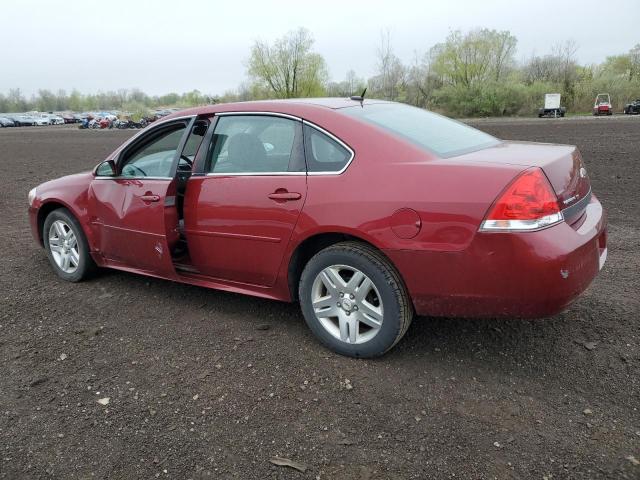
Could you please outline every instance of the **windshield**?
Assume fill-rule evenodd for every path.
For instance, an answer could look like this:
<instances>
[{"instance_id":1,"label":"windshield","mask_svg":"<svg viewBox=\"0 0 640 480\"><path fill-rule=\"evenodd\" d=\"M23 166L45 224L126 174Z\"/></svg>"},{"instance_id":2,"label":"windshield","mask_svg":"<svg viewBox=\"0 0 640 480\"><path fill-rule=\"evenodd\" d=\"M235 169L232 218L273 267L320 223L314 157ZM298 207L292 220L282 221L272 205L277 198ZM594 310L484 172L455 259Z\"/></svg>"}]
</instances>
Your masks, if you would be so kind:
<instances>
[{"instance_id":1,"label":"windshield","mask_svg":"<svg viewBox=\"0 0 640 480\"><path fill-rule=\"evenodd\" d=\"M448 118L422 109L401 104L391 103L379 104L366 104L362 107L358 106L344 108L339 111L343 113L384 129L420 147L441 157L445 158L477 150L498 144L499 140L483 132Z\"/></svg>"}]
</instances>

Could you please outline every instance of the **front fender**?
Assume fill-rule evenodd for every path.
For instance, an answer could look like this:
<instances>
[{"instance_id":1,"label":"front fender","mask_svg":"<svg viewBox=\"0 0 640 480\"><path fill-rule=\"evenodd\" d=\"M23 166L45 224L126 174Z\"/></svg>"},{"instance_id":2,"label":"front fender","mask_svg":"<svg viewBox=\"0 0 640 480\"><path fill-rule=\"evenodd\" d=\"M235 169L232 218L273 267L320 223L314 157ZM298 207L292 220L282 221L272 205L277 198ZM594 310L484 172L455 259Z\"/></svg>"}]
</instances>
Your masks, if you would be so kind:
<instances>
[{"instance_id":1,"label":"front fender","mask_svg":"<svg viewBox=\"0 0 640 480\"><path fill-rule=\"evenodd\" d=\"M61 207L65 208L71 212L79 222L88 241L91 250L95 249L95 235L90 223L89 204L89 187L93 178L92 173L82 173L65 177L44 183L36 187L36 196L32 205L29 209L31 226L36 239L42 244L42 227L49 212Z\"/></svg>"}]
</instances>

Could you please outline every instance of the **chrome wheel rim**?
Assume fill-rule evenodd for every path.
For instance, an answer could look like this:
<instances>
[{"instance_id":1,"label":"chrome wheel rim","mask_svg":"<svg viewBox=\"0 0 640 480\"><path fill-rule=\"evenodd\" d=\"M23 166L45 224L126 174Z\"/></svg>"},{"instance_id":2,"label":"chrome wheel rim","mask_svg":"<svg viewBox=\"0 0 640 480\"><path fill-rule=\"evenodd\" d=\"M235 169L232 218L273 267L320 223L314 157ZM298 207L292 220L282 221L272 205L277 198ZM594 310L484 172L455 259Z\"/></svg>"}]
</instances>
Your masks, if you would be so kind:
<instances>
[{"instance_id":1,"label":"chrome wheel rim","mask_svg":"<svg viewBox=\"0 0 640 480\"><path fill-rule=\"evenodd\" d=\"M357 268L344 265L333 265L323 269L316 277L313 283L311 294L312 307L317 320L324 329L335 338L345 343L352 344L361 344L369 341L378 334L382 326L384 313L382 299L377 288L371 279Z\"/></svg>"},{"instance_id":2,"label":"chrome wheel rim","mask_svg":"<svg viewBox=\"0 0 640 480\"><path fill-rule=\"evenodd\" d=\"M52 256L58 268L66 273L73 273L77 270L79 263L79 249L76 236L70 226L65 222L61 220L56 220L51 225L48 236L49 246Z\"/></svg>"}]
</instances>

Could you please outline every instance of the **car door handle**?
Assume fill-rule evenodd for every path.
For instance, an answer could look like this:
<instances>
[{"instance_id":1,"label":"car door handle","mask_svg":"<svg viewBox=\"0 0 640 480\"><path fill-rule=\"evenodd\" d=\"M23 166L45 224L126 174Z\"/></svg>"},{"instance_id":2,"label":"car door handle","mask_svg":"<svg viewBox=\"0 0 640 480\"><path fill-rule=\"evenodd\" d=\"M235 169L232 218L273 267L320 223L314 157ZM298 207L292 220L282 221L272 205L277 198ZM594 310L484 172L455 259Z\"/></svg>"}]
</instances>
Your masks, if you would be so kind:
<instances>
[{"instance_id":1,"label":"car door handle","mask_svg":"<svg viewBox=\"0 0 640 480\"><path fill-rule=\"evenodd\" d=\"M160 200L160 196L148 193L148 194L143 195L140 197L142 201L147 202L157 202Z\"/></svg>"},{"instance_id":2,"label":"car door handle","mask_svg":"<svg viewBox=\"0 0 640 480\"><path fill-rule=\"evenodd\" d=\"M301 194L296 192L289 192L285 190L280 190L280 189L275 192L268 195L270 199L278 201L290 201L297 200L301 198Z\"/></svg>"}]
</instances>

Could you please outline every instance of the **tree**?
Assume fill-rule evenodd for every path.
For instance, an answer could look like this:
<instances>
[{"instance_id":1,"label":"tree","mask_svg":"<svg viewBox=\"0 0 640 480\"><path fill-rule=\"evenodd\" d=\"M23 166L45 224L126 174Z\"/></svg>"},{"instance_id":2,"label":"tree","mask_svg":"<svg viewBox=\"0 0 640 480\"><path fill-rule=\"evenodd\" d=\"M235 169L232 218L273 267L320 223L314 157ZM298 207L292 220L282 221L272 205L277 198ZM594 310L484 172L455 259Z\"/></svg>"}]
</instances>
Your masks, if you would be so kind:
<instances>
[{"instance_id":1,"label":"tree","mask_svg":"<svg viewBox=\"0 0 640 480\"><path fill-rule=\"evenodd\" d=\"M392 47L390 31L381 32L381 39L380 44L377 50L377 68L378 74L369 80L369 86L373 92L389 100L398 100L403 92L406 80L406 70L399 58L395 54Z\"/></svg>"},{"instance_id":2,"label":"tree","mask_svg":"<svg viewBox=\"0 0 640 480\"><path fill-rule=\"evenodd\" d=\"M351 68L346 74L345 80L343 82L346 90L347 96L361 94L364 89L366 85L365 81L361 78L357 76L356 72Z\"/></svg>"},{"instance_id":3,"label":"tree","mask_svg":"<svg viewBox=\"0 0 640 480\"><path fill-rule=\"evenodd\" d=\"M424 108L430 105L433 100L433 95L435 91L443 86L441 78L435 73L433 68L434 58L433 56L434 52L432 49L421 57L415 51L413 63L406 69L405 100L410 104Z\"/></svg>"},{"instance_id":4,"label":"tree","mask_svg":"<svg viewBox=\"0 0 640 480\"><path fill-rule=\"evenodd\" d=\"M493 44L493 69L496 83L500 81L506 72L513 64L513 55L514 55L517 43L517 39L507 31L500 32L493 32L490 36L490 40Z\"/></svg>"},{"instance_id":5,"label":"tree","mask_svg":"<svg viewBox=\"0 0 640 480\"><path fill-rule=\"evenodd\" d=\"M354 70L349 70L346 74L345 79L340 82L330 82L327 84L326 91L327 95L337 97L348 97L361 94L366 86L366 82L362 78L358 77Z\"/></svg>"},{"instance_id":6,"label":"tree","mask_svg":"<svg viewBox=\"0 0 640 480\"><path fill-rule=\"evenodd\" d=\"M68 104L68 108L73 111L79 112L84 109L84 100L82 94L78 90L74 89L71 93L69 97Z\"/></svg>"},{"instance_id":7,"label":"tree","mask_svg":"<svg viewBox=\"0 0 640 480\"><path fill-rule=\"evenodd\" d=\"M56 109L56 98L54 94L50 90L42 89L38 91L36 103L36 109L40 111L52 111Z\"/></svg>"},{"instance_id":8,"label":"tree","mask_svg":"<svg viewBox=\"0 0 640 480\"><path fill-rule=\"evenodd\" d=\"M163 106L174 105L178 103L180 99L180 96L176 93L172 92L161 96L157 99L158 104Z\"/></svg>"},{"instance_id":9,"label":"tree","mask_svg":"<svg viewBox=\"0 0 640 480\"><path fill-rule=\"evenodd\" d=\"M459 31L451 32L444 43L435 45L430 52L433 62L433 70L444 82L454 86L470 87L477 83L489 80L500 81L508 69L514 62L513 58L517 40L510 32L485 29L471 30L465 36Z\"/></svg>"},{"instance_id":10,"label":"tree","mask_svg":"<svg viewBox=\"0 0 640 480\"><path fill-rule=\"evenodd\" d=\"M254 83L260 89L264 88L277 98L286 98L316 96L323 96L328 78L327 68L323 57L312 51L314 41L309 31L304 28L300 28L275 41L272 45L262 41L256 41L252 47L248 64L248 72Z\"/></svg>"},{"instance_id":11,"label":"tree","mask_svg":"<svg viewBox=\"0 0 640 480\"><path fill-rule=\"evenodd\" d=\"M622 75L626 77L630 80L632 80L634 75L633 67L630 56L627 54L622 55L608 56L602 67L603 70L616 75Z\"/></svg>"},{"instance_id":12,"label":"tree","mask_svg":"<svg viewBox=\"0 0 640 480\"><path fill-rule=\"evenodd\" d=\"M6 98L7 108L6 110L10 112L24 112L29 108L29 104L26 100L22 94L21 90L18 88L13 88L15 89L10 89Z\"/></svg>"},{"instance_id":13,"label":"tree","mask_svg":"<svg viewBox=\"0 0 640 480\"><path fill-rule=\"evenodd\" d=\"M603 65L603 70L608 71L616 75L625 75L629 81L633 81L636 78L640 78L640 44L638 44L630 50L627 54L617 55L608 57Z\"/></svg>"},{"instance_id":14,"label":"tree","mask_svg":"<svg viewBox=\"0 0 640 480\"><path fill-rule=\"evenodd\" d=\"M197 106L207 104L207 98L199 90L195 89L193 91L183 94L182 99L182 103L188 106Z\"/></svg>"},{"instance_id":15,"label":"tree","mask_svg":"<svg viewBox=\"0 0 640 480\"><path fill-rule=\"evenodd\" d=\"M629 77L629 80L640 77L640 44L636 44L629 52L630 63L631 65L631 69Z\"/></svg>"}]
</instances>

